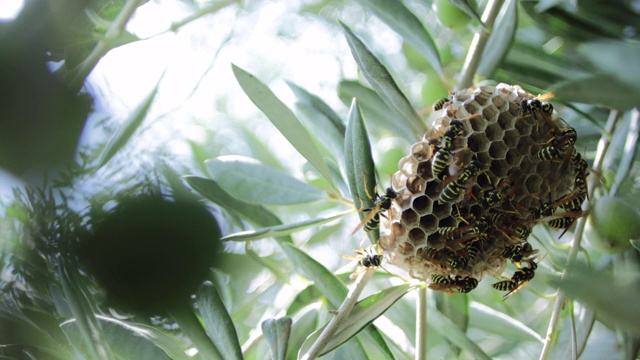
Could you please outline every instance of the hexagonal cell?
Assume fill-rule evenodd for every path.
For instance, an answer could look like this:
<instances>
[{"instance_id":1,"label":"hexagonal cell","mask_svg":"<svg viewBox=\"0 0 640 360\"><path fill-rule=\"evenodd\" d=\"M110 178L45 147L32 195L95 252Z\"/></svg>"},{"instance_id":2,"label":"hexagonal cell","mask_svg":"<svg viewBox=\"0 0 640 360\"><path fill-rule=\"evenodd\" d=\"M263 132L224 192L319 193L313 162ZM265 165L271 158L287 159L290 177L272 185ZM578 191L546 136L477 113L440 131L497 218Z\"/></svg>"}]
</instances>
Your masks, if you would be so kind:
<instances>
[{"instance_id":1,"label":"hexagonal cell","mask_svg":"<svg viewBox=\"0 0 640 360\"><path fill-rule=\"evenodd\" d=\"M540 189L542 185L543 181L543 180L539 175L534 173L535 174L532 174L525 180L524 187L529 193L530 194L536 194L540 193Z\"/></svg>"},{"instance_id":2,"label":"hexagonal cell","mask_svg":"<svg viewBox=\"0 0 640 360\"><path fill-rule=\"evenodd\" d=\"M519 167L523 156L518 154L516 150L510 149L512 150L508 150L505 156L505 159L508 165L509 164L512 168L515 167Z\"/></svg>"},{"instance_id":3,"label":"hexagonal cell","mask_svg":"<svg viewBox=\"0 0 640 360\"><path fill-rule=\"evenodd\" d=\"M509 169L509 164L503 159L499 160L496 160L492 161L490 168L494 175L498 177L498 178L502 178L506 177L507 172Z\"/></svg>"},{"instance_id":4,"label":"hexagonal cell","mask_svg":"<svg viewBox=\"0 0 640 360\"><path fill-rule=\"evenodd\" d=\"M488 151L490 156L494 159L504 159L506 154L508 150L508 148L503 141L495 141L493 142L492 142L490 147Z\"/></svg>"},{"instance_id":5,"label":"hexagonal cell","mask_svg":"<svg viewBox=\"0 0 640 360\"><path fill-rule=\"evenodd\" d=\"M438 219L434 216L430 214L427 215L423 216L422 216L420 220L420 227L425 233L430 234L436 231L438 226Z\"/></svg>"},{"instance_id":6,"label":"hexagonal cell","mask_svg":"<svg viewBox=\"0 0 640 360\"><path fill-rule=\"evenodd\" d=\"M471 151L476 152L486 151L489 147L489 143L483 133L473 133L467 140L467 146Z\"/></svg>"},{"instance_id":7,"label":"hexagonal cell","mask_svg":"<svg viewBox=\"0 0 640 360\"><path fill-rule=\"evenodd\" d=\"M427 237L424 231L420 228L414 228L408 232L408 239L414 246L418 246L418 244L423 245L421 244L426 244L426 241Z\"/></svg>"},{"instance_id":8,"label":"hexagonal cell","mask_svg":"<svg viewBox=\"0 0 640 360\"><path fill-rule=\"evenodd\" d=\"M449 203L440 203L436 201L433 204L432 214L439 219L446 218L444 217L450 216L451 212L451 204Z\"/></svg>"},{"instance_id":9,"label":"hexagonal cell","mask_svg":"<svg viewBox=\"0 0 640 360\"><path fill-rule=\"evenodd\" d=\"M411 155L418 161L422 161L427 160L432 156L431 148L428 144L427 142L423 141L421 142L416 143L411 147L410 151Z\"/></svg>"},{"instance_id":10,"label":"hexagonal cell","mask_svg":"<svg viewBox=\"0 0 640 360\"><path fill-rule=\"evenodd\" d=\"M501 128L499 123L495 123L490 125L486 128L484 132L486 136L489 141L493 141L501 139L504 135L504 130Z\"/></svg>"},{"instance_id":11,"label":"hexagonal cell","mask_svg":"<svg viewBox=\"0 0 640 360\"><path fill-rule=\"evenodd\" d=\"M392 233L397 237L402 237L406 236L407 230L405 226L398 222L394 222L392 225Z\"/></svg>"},{"instance_id":12,"label":"hexagonal cell","mask_svg":"<svg viewBox=\"0 0 640 360\"><path fill-rule=\"evenodd\" d=\"M487 120L491 122L495 121L499 114L499 110L495 107L491 105L489 105L483 109L482 114Z\"/></svg>"},{"instance_id":13,"label":"hexagonal cell","mask_svg":"<svg viewBox=\"0 0 640 360\"><path fill-rule=\"evenodd\" d=\"M531 149L532 145L531 143L531 139L527 137L520 137L517 145L516 148L519 154L526 155L531 153Z\"/></svg>"},{"instance_id":14,"label":"hexagonal cell","mask_svg":"<svg viewBox=\"0 0 640 360\"><path fill-rule=\"evenodd\" d=\"M399 168L399 169L404 175L409 176L415 174L417 168L418 162L413 156L409 155L400 159L398 164Z\"/></svg>"},{"instance_id":15,"label":"hexagonal cell","mask_svg":"<svg viewBox=\"0 0 640 360\"><path fill-rule=\"evenodd\" d=\"M516 147L520 137L520 135L518 131L514 129L512 129L505 131L502 141L503 140L504 141L506 146L510 148Z\"/></svg>"},{"instance_id":16,"label":"hexagonal cell","mask_svg":"<svg viewBox=\"0 0 640 360\"><path fill-rule=\"evenodd\" d=\"M470 124L473 131L478 132L483 132L487 125L487 122L485 118L481 116L475 116L477 117L470 118L468 121Z\"/></svg>"},{"instance_id":17,"label":"hexagonal cell","mask_svg":"<svg viewBox=\"0 0 640 360\"><path fill-rule=\"evenodd\" d=\"M481 108L476 101L469 101L464 104L464 107L468 113L473 114L478 113L479 109Z\"/></svg>"},{"instance_id":18,"label":"hexagonal cell","mask_svg":"<svg viewBox=\"0 0 640 360\"><path fill-rule=\"evenodd\" d=\"M412 207L418 214L422 215L428 213L430 213L432 208L432 202L427 196L423 195L413 199L412 206Z\"/></svg>"},{"instance_id":19,"label":"hexagonal cell","mask_svg":"<svg viewBox=\"0 0 640 360\"><path fill-rule=\"evenodd\" d=\"M426 181L428 181L434 178L433 174L432 173L432 162L430 161L424 161L420 163L419 163L417 168L416 173L418 176Z\"/></svg>"},{"instance_id":20,"label":"hexagonal cell","mask_svg":"<svg viewBox=\"0 0 640 360\"><path fill-rule=\"evenodd\" d=\"M514 117L508 112L503 112L499 114L497 121L503 129L507 130L514 129L517 118L518 117Z\"/></svg>"},{"instance_id":21,"label":"hexagonal cell","mask_svg":"<svg viewBox=\"0 0 640 360\"><path fill-rule=\"evenodd\" d=\"M488 103L489 104L490 104L489 100L491 99L491 93L490 93L483 91L478 91L474 93L474 100L482 107L486 107Z\"/></svg>"},{"instance_id":22,"label":"hexagonal cell","mask_svg":"<svg viewBox=\"0 0 640 360\"><path fill-rule=\"evenodd\" d=\"M408 178L406 184L407 188L411 193L415 194L420 193L424 190L425 182L425 181L418 176L415 175Z\"/></svg>"},{"instance_id":23,"label":"hexagonal cell","mask_svg":"<svg viewBox=\"0 0 640 360\"><path fill-rule=\"evenodd\" d=\"M504 97L495 96L491 98L492 102L496 108L500 110L500 111L504 111L508 109L509 105L509 103L508 99L502 98Z\"/></svg>"},{"instance_id":24,"label":"hexagonal cell","mask_svg":"<svg viewBox=\"0 0 640 360\"><path fill-rule=\"evenodd\" d=\"M415 226L418 222L419 217L417 213L411 209L407 209L403 211L401 218L401 222L406 226Z\"/></svg>"},{"instance_id":25,"label":"hexagonal cell","mask_svg":"<svg viewBox=\"0 0 640 360\"><path fill-rule=\"evenodd\" d=\"M399 171L392 176L391 183L392 187L397 191L401 191L406 185L407 177Z\"/></svg>"},{"instance_id":26,"label":"hexagonal cell","mask_svg":"<svg viewBox=\"0 0 640 360\"><path fill-rule=\"evenodd\" d=\"M424 194L432 201L436 201L438 199L440 191L439 186L440 182L438 181L432 181L427 183Z\"/></svg>"},{"instance_id":27,"label":"hexagonal cell","mask_svg":"<svg viewBox=\"0 0 640 360\"><path fill-rule=\"evenodd\" d=\"M398 245L398 249L402 255L414 255L415 253L415 248L411 243L407 242L403 242Z\"/></svg>"}]
</instances>

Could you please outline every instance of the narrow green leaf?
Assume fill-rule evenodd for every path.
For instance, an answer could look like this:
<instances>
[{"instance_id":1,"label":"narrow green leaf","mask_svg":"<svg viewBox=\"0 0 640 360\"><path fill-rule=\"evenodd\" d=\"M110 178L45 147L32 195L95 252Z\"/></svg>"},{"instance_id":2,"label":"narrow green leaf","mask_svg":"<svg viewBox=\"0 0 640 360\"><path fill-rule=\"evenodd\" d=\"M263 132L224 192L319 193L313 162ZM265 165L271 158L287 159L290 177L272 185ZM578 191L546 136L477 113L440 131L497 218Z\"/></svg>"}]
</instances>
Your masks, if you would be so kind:
<instances>
[{"instance_id":1,"label":"narrow green leaf","mask_svg":"<svg viewBox=\"0 0 640 360\"><path fill-rule=\"evenodd\" d=\"M323 295L317 287L313 285L310 285L298 293L286 310L286 316L294 316L298 312L308 305L313 303L323 297Z\"/></svg>"},{"instance_id":2,"label":"narrow green leaf","mask_svg":"<svg viewBox=\"0 0 640 360\"><path fill-rule=\"evenodd\" d=\"M596 104L621 110L625 110L637 106L640 102L640 93L633 88L611 76L604 74L597 74L565 81L555 84L551 90L557 97L565 101L569 101L592 104Z\"/></svg>"},{"instance_id":3,"label":"narrow green leaf","mask_svg":"<svg viewBox=\"0 0 640 360\"><path fill-rule=\"evenodd\" d=\"M512 46L517 28L517 1L513 0L507 0L503 5L490 36L480 61L477 73L485 77L490 77L494 71L500 64Z\"/></svg>"},{"instance_id":4,"label":"narrow green leaf","mask_svg":"<svg viewBox=\"0 0 640 360\"><path fill-rule=\"evenodd\" d=\"M135 132L140 126L145 118L157 94L160 81L156 85L147 96L130 115L128 119L124 122L112 136L109 142L103 150L98 159L97 169L103 166L119 151L129 142Z\"/></svg>"},{"instance_id":5,"label":"narrow green leaf","mask_svg":"<svg viewBox=\"0 0 640 360\"><path fill-rule=\"evenodd\" d=\"M219 351L214 344L207 333L205 328L203 327L190 302L185 302L183 305L174 307L169 313L169 316L176 322L181 330L191 342L198 351L199 358L212 360L223 359Z\"/></svg>"},{"instance_id":6,"label":"narrow green leaf","mask_svg":"<svg viewBox=\"0 0 640 360\"><path fill-rule=\"evenodd\" d=\"M388 106L400 115L401 121L406 123L415 133L422 134L426 131L425 125L409 101L399 88L389 72L384 66L365 45L345 24L341 23L353 56L368 82Z\"/></svg>"},{"instance_id":7,"label":"narrow green leaf","mask_svg":"<svg viewBox=\"0 0 640 360\"><path fill-rule=\"evenodd\" d=\"M109 346L112 355L119 359L147 359L151 360L162 359L173 359L165 351L156 344L160 336L163 336L163 340L166 345L167 337L162 335L158 331L154 332L146 328L139 327L111 318L103 316L98 316L102 329L103 336L105 341ZM61 327L73 345L83 353L87 354L88 349L82 339L82 328L76 319L71 319L61 324ZM180 356L178 343L173 343L173 348L172 355L176 356ZM189 359L183 351L182 356L177 359Z\"/></svg>"},{"instance_id":8,"label":"narrow green leaf","mask_svg":"<svg viewBox=\"0 0 640 360\"><path fill-rule=\"evenodd\" d=\"M506 340L519 342L526 341L534 341L543 343L544 339L532 329L521 322L501 312L495 310L485 305L473 301L470 306L473 311L473 315L472 319L473 327L481 329L485 331L493 333L502 337Z\"/></svg>"},{"instance_id":9,"label":"narrow green leaf","mask_svg":"<svg viewBox=\"0 0 640 360\"><path fill-rule=\"evenodd\" d=\"M233 155L227 155L208 160L205 163L207 170L212 177L224 190L237 199L250 203L259 204L271 204L282 205L302 203L317 200L323 197L323 193L316 188L300 181L283 172L251 158Z\"/></svg>"},{"instance_id":10,"label":"narrow green leaf","mask_svg":"<svg viewBox=\"0 0 640 360\"><path fill-rule=\"evenodd\" d=\"M633 247L637 250L640 251L640 239L631 239L630 242Z\"/></svg>"},{"instance_id":11,"label":"narrow green leaf","mask_svg":"<svg viewBox=\"0 0 640 360\"><path fill-rule=\"evenodd\" d=\"M640 45L635 42L626 42L615 40L599 40L581 44L578 48L579 52L600 70L612 76L629 87L634 88L636 93L640 92L640 68L633 66L629 66L630 59L640 59Z\"/></svg>"},{"instance_id":12,"label":"narrow green leaf","mask_svg":"<svg viewBox=\"0 0 640 360\"><path fill-rule=\"evenodd\" d=\"M434 292L436 308L455 324L464 332L466 332L469 324L469 295L449 296L441 292ZM454 350L456 351L456 355L459 355L460 349L454 346Z\"/></svg>"},{"instance_id":13,"label":"narrow green leaf","mask_svg":"<svg viewBox=\"0 0 640 360\"><path fill-rule=\"evenodd\" d=\"M222 189L214 180L191 175L188 175L183 177L191 187L202 196L222 207L226 210L245 219L250 222L258 226L270 226L281 225L282 223L274 214L266 209L262 206L248 203L235 198Z\"/></svg>"},{"instance_id":14,"label":"narrow green leaf","mask_svg":"<svg viewBox=\"0 0 640 360\"><path fill-rule=\"evenodd\" d=\"M271 358L275 360L284 360L286 356L292 325L292 319L288 317L283 317L276 319L268 319L262 322L261 326L263 334L265 335L271 349Z\"/></svg>"},{"instance_id":15,"label":"narrow green leaf","mask_svg":"<svg viewBox=\"0 0 640 360\"><path fill-rule=\"evenodd\" d=\"M242 353L238 339L237 333L232 320L217 292L213 284L207 281L201 285L198 291L197 302L198 308L206 328L209 337L220 353L223 359L243 359Z\"/></svg>"},{"instance_id":16,"label":"narrow green leaf","mask_svg":"<svg viewBox=\"0 0 640 360\"><path fill-rule=\"evenodd\" d=\"M410 45L420 52L431 65L436 72L442 77L443 73L440 57L435 43L432 37L417 17L400 1L376 0L359 0L358 2L369 9L392 29L396 32Z\"/></svg>"},{"instance_id":17,"label":"narrow green leaf","mask_svg":"<svg viewBox=\"0 0 640 360\"><path fill-rule=\"evenodd\" d=\"M327 181L331 185L335 188L331 176L324 159L307 131L301 124L292 111L273 94L269 88L252 75L239 67L232 65L233 72L237 80L244 91L250 99L269 119L283 135L305 159L311 163L316 169Z\"/></svg>"},{"instance_id":18,"label":"narrow green leaf","mask_svg":"<svg viewBox=\"0 0 640 360\"><path fill-rule=\"evenodd\" d=\"M569 298L580 301L584 306L593 310L602 318L606 319L627 330L633 332L636 336L640 336L640 307L637 306L637 302L640 297L640 289L638 285L640 278L637 273L616 273L615 275L610 272L604 271L596 272L584 266L575 268L565 279L552 279L551 283L560 287Z\"/></svg>"},{"instance_id":19,"label":"narrow green leaf","mask_svg":"<svg viewBox=\"0 0 640 360\"><path fill-rule=\"evenodd\" d=\"M368 122L375 123L376 126L390 130L398 136L412 142L416 141L423 136L424 132L415 132L402 121L392 121L398 117L395 112L389 107L375 91L357 81L343 80L338 84L338 95L345 105L350 105L353 99L356 98Z\"/></svg>"},{"instance_id":20,"label":"narrow green leaf","mask_svg":"<svg viewBox=\"0 0 640 360\"><path fill-rule=\"evenodd\" d=\"M345 285L339 280L325 267L320 263L296 247L292 244L283 244L282 248L288 258L291 262L294 269L305 277L313 281L315 285L328 300L331 306L336 309L339 308L348 291Z\"/></svg>"},{"instance_id":21,"label":"narrow green leaf","mask_svg":"<svg viewBox=\"0 0 640 360\"><path fill-rule=\"evenodd\" d=\"M392 305L407 293L417 287L417 283L406 283L386 289L370 296L358 302L345 322L339 327L334 336L325 347L324 353L329 352L342 344L358 333L380 316ZM319 329L318 336L323 329Z\"/></svg>"},{"instance_id":22,"label":"narrow green leaf","mask_svg":"<svg viewBox=\"0 0 640 360\"><path fill-rule=\"evenodd\" d=\"M468 352L473 358L489 360L490 358L477 344L467 337L464 331L463 331L443 314L434 307L429 309L428 319L430 328L435 330L448 340L463 350Z\"/></svg>"},{"instance_id":23,"label":"narrow green leaf","mask_svg":"<svg viewBox=\"0 0 640 360\"><path fill-rule=\"evenodd\" d=\"M288 81L286 82L300 101L311 106L325 116L325 117L336 130L344 137L346 127L343 120L338 115L319 97L309 92L305 89L292 82Z\"/></svg>"},{"instance_id":24,"label":"narrow green leaf","mask_svg":"<svg viewBox=\"0 0 640 360\"><path fill-rule=\"evenodd\" d=\"M484 27L486 27L484 23L482 22L481 17L478 13L476 9L472 6L471 5L468 0L451 0L452 3Z\"/></svg>"},{"instance_id":25,"label":"narrow green leaf","mask_svg":"<svg viewBox=\"0 0 640 360\"><path fill-rule=\"evenodd\" d=\"M352 209L332 215L329 215L294 223L274 226L253 230L244 231L228 235L220 239L223 241L247 241L256 240L268 237L275 237L287 235L304 230L308 228L313 227L341 218L354 212L355 210Z\"/></svg>"},{"instance_id":26,"label":"narrow green leaf","mask_svg":"<svg viewBox=\"0 0 640 360\"><path fill-rule=\"evenodd\" d=\"M375 169L371 153L371 148L363 117L355 98L352 103L349 111L345 142L345 161L346 173L354 204L360 204L365 208L372 208L374 205L372 197L376 191L376 182ZM376 243L379 236L379 232L377 228L375 231L370 231L368 235L372 243ZM360 212L360 219L363 220L367 214Z\"/></svg>"}]
</instances>

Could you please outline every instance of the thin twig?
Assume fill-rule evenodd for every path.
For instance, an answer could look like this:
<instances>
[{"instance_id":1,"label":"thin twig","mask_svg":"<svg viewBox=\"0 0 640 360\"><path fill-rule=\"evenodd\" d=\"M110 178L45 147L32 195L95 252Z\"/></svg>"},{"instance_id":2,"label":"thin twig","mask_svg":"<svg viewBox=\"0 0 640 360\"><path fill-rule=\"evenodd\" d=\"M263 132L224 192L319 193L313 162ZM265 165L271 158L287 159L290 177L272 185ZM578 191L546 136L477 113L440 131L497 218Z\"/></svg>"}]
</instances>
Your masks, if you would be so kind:
<instances>
[{"instance_id":1,"label":"thin twig","mask_svg":"<svg viewBox=\"0 0 640 360\"><path fill-rule=\"evenodd\" d=\"M492 29L497 16L504 3L504 0L489 0L481 19L485 26L486 27L480 26L472 41L457 85L457 89L462 89L470 87L473 83L473 78L476 72L486 45L490 36L490 31L487 29Z\"/></svg>"},{"instance_id":2,"label":"thin twig","mask_svg":"<svg viewBox=\"0 0 640 360\"><path fill-rule=\"evenodd\" d=\"M358 276L353 288L349 293L338 310L337 314L334 316L307 353L303 356L302 360L311 360L315 359L321 355L324 348L339 327L349 315L356 303L362 291L374 273L375 271L375 267L369 267Z\"/></svg>"},{"instance_id":3,"label":"thin twig","mask_svg":"<svg viewBox=\"0 0 640 360\"><path fill-rule=\"evenodd\" d=\"M611 141L609 134L612 134L619 119L619 114L617 110L612 110L609 116L606 126L606 133L602 135L597 148L596 157L592 168L593 170L588 182L588 188L589 200L593 197L594 191L599 180L595 178L595 173L600 171L604 157ZM551 348L553 338L556 331L558 322L565 300L565 293L559 289L547 331L544 345L541 353L539 359L543 360L547 359ZM571 270L581 246L580 245L587 217L583 217L578 220L567 259L565 268L561 276L563 280ZM589 212L591 204L588 200L583 208L583 212Z\"/></svg>"},{"instance_id":4,"label":"thin twig","mask_svg":"<svg viewBox=\"0 0 640 360\"><path fill-rule=\"evenodd\" d=\"M418 287L418 293L416 315L416 341L415 360L423 360L427 358L427 292L425 286Z\"/></svg>"}]
</instances>

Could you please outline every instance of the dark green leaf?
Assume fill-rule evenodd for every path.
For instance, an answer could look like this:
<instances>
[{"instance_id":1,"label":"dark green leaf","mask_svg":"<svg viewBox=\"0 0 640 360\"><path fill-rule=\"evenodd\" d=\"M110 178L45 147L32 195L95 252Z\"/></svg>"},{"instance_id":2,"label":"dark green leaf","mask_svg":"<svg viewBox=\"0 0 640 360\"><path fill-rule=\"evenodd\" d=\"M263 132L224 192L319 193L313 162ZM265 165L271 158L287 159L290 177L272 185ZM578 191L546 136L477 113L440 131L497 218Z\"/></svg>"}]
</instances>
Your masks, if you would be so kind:
<instances>
[{"instance_id":1,"label":"dark green leaf","mask_svg":"<svg viewBox=\"0 0 640 360\"><path fill-rule=\"evenodd\" d=\"M206 328L209 337L224 359L243 359L243 357L235 327L231 318L217 292L215 288L211 282L206 282L199 287L197 299L198 308Z\"/></svg>"},{"instance_id":2,"label":"dark green leaf","mask_svg":"<svg viewBox=\"0 0 640 360\"><path fill-rule=\"evenodd\" d=\"M271 358L275 360L284 360L287 353L288 344L291 333L292 323L292 319L288 317L283 317L276 319L268 319L262 322L261 326L263 334L264 334L269 344L271 351Z\"/></svg>"},{"instance_id":3,"label":"dark green leaf","mask_svg":"<svg viewBox=\"0 0 640 360\"><path fill-rule=\"evenodd\" d=\"M412 46L421 53L439 75L443 77L443 72L440 57L436 45L431 36L417 17L400 1L374 0L358 0L358 2L370 10L403 38L408 44Z\"/></svg>"},{"instance_id":4,"label":"dark green leaf","mask_svg":"<svg viewBox=\"0 0 640 360\"><path fill-rule=\"evenodd\" d=\"M353 99L356 98L368 122L374 123L379 127L386 128L408 141L417 141L425 132L418 133L411 130L411 128L401 121L394 121L397 117L396 113L385 103L375 91L356 81L344 80L338 84L338 94L341 99L346 105L350 105Z\"/></svg>"},{"instance_id":5,"label":"dark green leaf","mask_svg":"<svg viewBox=\"0 0 640 360\"><path fill-rule=\"evenodd\" d=\"M273 94L270 89L251 74L236 66L232 65L233 72L237 80L244 91L253 103L263 112L282 134L306 160L313 165L316 169L327 181L331 185L335 187L326 163L311 137L307 131L300 123L292 111Z\"/></svg>"},{"instance_id":6,"label":"dark green leaf","mask_svg":"<svg viewBox=\"0 0 640 360\"><path fill-rule=\"evenodd\" d=\"M307 306L324 297L323 295L317 287L313 285L310 285L298 293L294 299L288 307L286 311L286 316L294 316L298 312Z\"/></svg>"},{"instance_id":7,"label":"dark green leaf","mask_svg":"<svg viewBox=\"0 0 640 360\"><path fill-rule=\"evenodd\" d=\"M105 342L108 344L112 355L119 359L188 359L189 357L180 348L179 344L163 333L148 327L144 328L103 316L98 316L104 337ZM63 323L61 327L73 345L84 353L88 350L82 340L82 329L77 320L73 319ZM170 351L166 351L156 343L161 343Z\"/></svg>"},{"instance_id":8,"label":"dark green leaf","mask_svg":"<svg viewBox=\"0 0 640 360\"><path fill-rule=\"evenodd\" d=\"M479 346L465 335L465 332L463 331L435 308L430 308L429 310L428 319L430 328L435 330L448 340L463 350L469 353L473 358L490 360L490 356L486 355Z\"/></svg>"},{"instance_id":9,"label":"dark green leaf","mask_svg":"<svg viewBox=\"0 0 640 360\"><path fill-rule=\"evenodd\" d=\"M551 90L557 97L565 101L570 101L584 103L595 104L623 110L636 106L640 103L640 94L633 88L608 75L600 74L561 82L554 85Z\"/></svg>"},{"instance_id":10,"label":"dark green leaf","mask_svg":"<svg viewBox=\"0 0 640 360\"><path fill-rule=\"evenodd\" d=\"M241 156L227 155L205 161L205 164L210 175L225 191L235 198L249 203L260 204L274 204L281 205L301 203L317 200L323 197L323 193L316 188L300 181L287 174L251 158Z\"/></svg>"},{"instance_id":11,"label":"dark green leaf","mask_svg":"<svg viewBox=\"0 0 640 360\"><path fill-rule=\"evenodd\" d=\"M517 28L517 1L513 0L508 0L502 7L488 41L486 46L483 52L477 73L485 77L489 77L500 64L510 49L515 37L515 33Z\"/></svg>"},{"instance_id":12,"label":"dark green leaf","mask_svg":"<svg viewBox=\"0 0 640 360\"><path fill-rule=\"evenodd\" d=\"M629 66L630 59L640 59L640 45L635 42L625 42L613 40L600 40L583 44L578 47L579 52L584 56L600 70L607 74L609 74L628 87L635 89L635 94L640 93L640 68L633 66ZM635 97L636 105L640 102Z\"/></svg>"},{"instance_id":13,"label":"dark green leaf","mask_svg":"<svg viewBox=\"0 0 640 360\"><path fill-rule=\"evenodd\" d=\"M372 197L376 191L376 182L375 169L371 153L371 148L363 117L355 98L349 111L345 142L345 161L346 173L354 204L360 204L364 208L373 208L374 205ZM376 243L379 236L378 230L374 231L370 231L368 235L372 243ZM360 219L363 220L367 214L360 212Z\"/></svg>"},{"instance_id":14,"label":"dark green leaf","mask_svg":"<svg viewBox=\"0 0 640 360\"><path fill-rule=\"evenodd\" d=\"M485 26L481 19L480 15L478 13L474 7L470 4L468 0L451 0L452 3L456 6L463 11L473 19L479 23L484 27Z\"/></svg>"},{"instance_id":15,"label":"dark green leaf","mask_svg":"<svg viewBox=\"0 0 640 360\"><path fill-rule=\"evenodd\" d=\"M109 142L105 147L99 157L98 160L97 168L104 166L111 158L127 144L132 137L135 131L139 128L143 121L145 119L158 91L159 81L147 96L130 115L128 119L124 122L112 136Z\"/></svg>"},{"instance_id":16,"label":"dark green leaf","mask_svg":"<svg viewBox=\"0 0 640 360\"><path fill-rule=\"evenodd\" d=\"M543 343L544 339L536 332L521 322L501 312L495 310L485 305L474 302L470 304L473 311L473 327L495 334L505 339L516 342L531 341Z\"/></svg>"},{"instance_id":17,"label":"dark green leaf","mask_svg":"<svg viewBox=\"0 0 640 360\"><path fill-rule=\"evenodd\" d=\"M226 236L221 239L223 241L247 241L260 239L268 237L277 237L287 235L304 230L308 228L313 227L341 218L354 212L353 210L349 210L337 214L321 217L299 222L275 226L254 230L250 230L232 234Z\"/></svg>"},{"instance_id":18,"label":"dark green leaf","mask_svg":"<svg viewBox=\"0 0 640 360\"><path fill-rule=\"evenodd\" d=\"M341 23L345 33L349 46L357 64L367 80L385 103L399 115L401 120L415 133L422 134L426 131L425 125L409 101L398 87L391 75L381 62L376 58L366 46L345 24Z\"/></svg>"},{"instance_id":19,"label":"dark green leaf","mask_svg":"<svg viewBox=\"0 0 640 360\"><path fill-rule=\"evenodd\" d=\"M629 331L633 332L636 336L640 336L640 309L637 305L640 294L640 278L637 273L616 273L615 275L610 272L604 271L597 272L580 265L563 279L553 279L551 283L560 287L569 298L580 301L586 307L595 311L601 317Z\"/></svg>"},{"instance_id":20,"label":"dark green leaf","mask_svg":"<svg viewBox=\"0 0 640 360\"><path fill-rule=\"evenodd\" d=\"M196 176L185 176L184 178L193 189L207 199L217 204L226 210L237 216L241 217L257 226L262 227L281 225L282 223L278 217L262 206L248 203L236 199L224 191L214 180L203 178ZM290 237L285 237L280 240L291 242L292 241Z\"/></svg>"}]
</instances>

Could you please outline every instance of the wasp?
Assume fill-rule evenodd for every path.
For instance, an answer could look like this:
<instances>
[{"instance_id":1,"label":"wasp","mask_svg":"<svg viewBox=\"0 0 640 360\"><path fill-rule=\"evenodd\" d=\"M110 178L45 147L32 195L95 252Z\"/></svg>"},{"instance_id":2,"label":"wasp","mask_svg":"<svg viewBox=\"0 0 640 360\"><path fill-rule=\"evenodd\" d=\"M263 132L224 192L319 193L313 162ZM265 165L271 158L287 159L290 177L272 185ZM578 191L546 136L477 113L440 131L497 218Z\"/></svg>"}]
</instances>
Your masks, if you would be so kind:
<instances>
[{"instance_id":1,"label":"wasp","mask_svg":"<svg viewBox=\"0 0 640 360\"><path fill-rule=\"evenodd\" d=\"M468 235L479 235L484 233L492 226L493 222L489 216L484 216L472 224L457 228L449 227L443 227L443 229L452 229L447 232L440 232L447 237L445 237L445 241L451 241L458 240Z\"/></svg>"},{"instance_id":2,"label":"wasp","mask_svg":"<svg viewBox=\"0 0 640 360\"><path fill-rule=\"evenodd\" d=\"M477 256L480 251L480 244L489 238L487 234L482 234L479 239L480 240L468 243L467 243L466 247L468 263L473 263L473 262Z\"/></svg>"},{"instance_id":3,"label":"wasp","mask_svg":"<svg viewBox=\"0 0 640 360\"><path fill-rule=\"evenodd\" d=\"M495 205L499 204L502 200L505 194L512 189L513 181L509 178L501 178L497 183L495 188L483 192L479 202L483 209L487 209Z\"/></svg>"},{"instance_id":4,"label":"wasp","mask_svg":"<svg viewBox=\"0 0 640 360\"><path fill-rule=\"evenodd\" d=\"M452 153L455 141L457 137L463 134L463 124L461 120L453 119L450 122L443 136L443 144L442 148L438 148L432 160L432 173L441 180L446 174L446 170L453 154Z\"/></svg>"},{"instance_id":5,"label":"wasp","mask_svg":"<svg viewBox=\"0 0 640 360\"><path fill-rule=\"evenodd\" d=\"M373 245L366 248L361 248L353 251L357 254L357 256L341 255L343 258L351 260L357 260L359 265L363 268L353 273L350 277L355 278L363 271L368 269L373 268L381 267L384 255L384 251L377 243Z\"/></svg>"},{"instance_id":6,"label":"wasp","mask_svg":"<svg viewBox=\"0 0 640 360\"><path fill-rule=\"evenodd\" d=\"M553 111L553 106L549 103L543 101L550 99L554 97L553 93L549 92L532 99L527 100L523 100L520 102L521 110L521 114L530 114L537 111L541 111L548 115L552 115Z\"/></svg>"},{"instance_id":7,"label":"wasp","mask_svg":"<svg viewBox=\"0 0 640 360\"><path fill-rule=\"evenodd\" d=\"M471 177L475 176L476 174L480 172L482 168L482 164L477 161L478 160L473 159L470 163L466 165L462 173L460 174L446 186L439 196L438 202L442 204L443 203L450 202L459 196L461 192L466 186Z\"/></svg>"},{"instance_id":8,"label":"wasp","mask_svg":"<svg viewBox=\"0 0 640 360\"><path fill-rule=\"evenodd\" d=\"M445 103L450 101L449 97L443 97L435 102L432 107L433 111L437 111L443 109Z\"/></svg>"},{"instance_id":9,"label":"wasp","mask_svg":"<svg viewBox=\"0 0 640 360\"><path fill-rule=\"evenodd\" d=\"M398 194L389 186L386 190L384 195L379 195L375 189L373 198L367 191L367 194L374 203L374 207L366 209L362 208L358 211L362 212L367 211L370 212L353 231L351 235L354 235L358 230L364 226L364 231L369 232L375 230L379 225L381 213L390 209L392 204L392 200L396 198Z\"/></svg>"},{"instance_id":10,"label":"wasp","mask_svg":"<svg viewBox=\"0 0 640 360\"><path fill-rule=\"evenodd\" d=\"M537 249L533 249L531 245L527 241L523 244L511 245L505 247L502 254L504 258L509 259L515 264L519 265L523 258L527 258L539 252Z\"/></svg>"},{"instance_id":11,"label":"wasp","mask_svg":"<svg viewBox=\"0 0 640 360\"><path fill-rule=\"evenodd\" d=\"M464 278L458 275L453 278L447 276L437 275L432 275L431 279L432 283L428 287L434 290L448 292L451 296L455 290L455 292L463 293L467 293L471 291L477 287L478 283L477 279L468 276Z\"/></svg>"},{"instance_id":12,"label":"wasp","mask_svg":"<svg viewBox=\"0 0 640 360\"><path fill-rule=\"evenodd\" d=\"M544 147L537 152L534 157L539 160L549 160L558 159L570 149L575 143L577 139L577 133L573 127L569 127L564 129L559 135L555 136L551 144Z\"/></svg>"},{"instance_id":13,"label":"wasp","mask_svg":"<svg viewBox=\"0 0 640 360\"><path fill-rule=\"evenodd\" d=\"M503 301L507 299L518 291L529 281L534 278L537 265L535 261L529 260L528 262L529 266L527 267L519 268L509 280L504 280L491 285L496 289L502 291L510 291L505 295L503 297Z\"/></svg>"}]
</instances>

